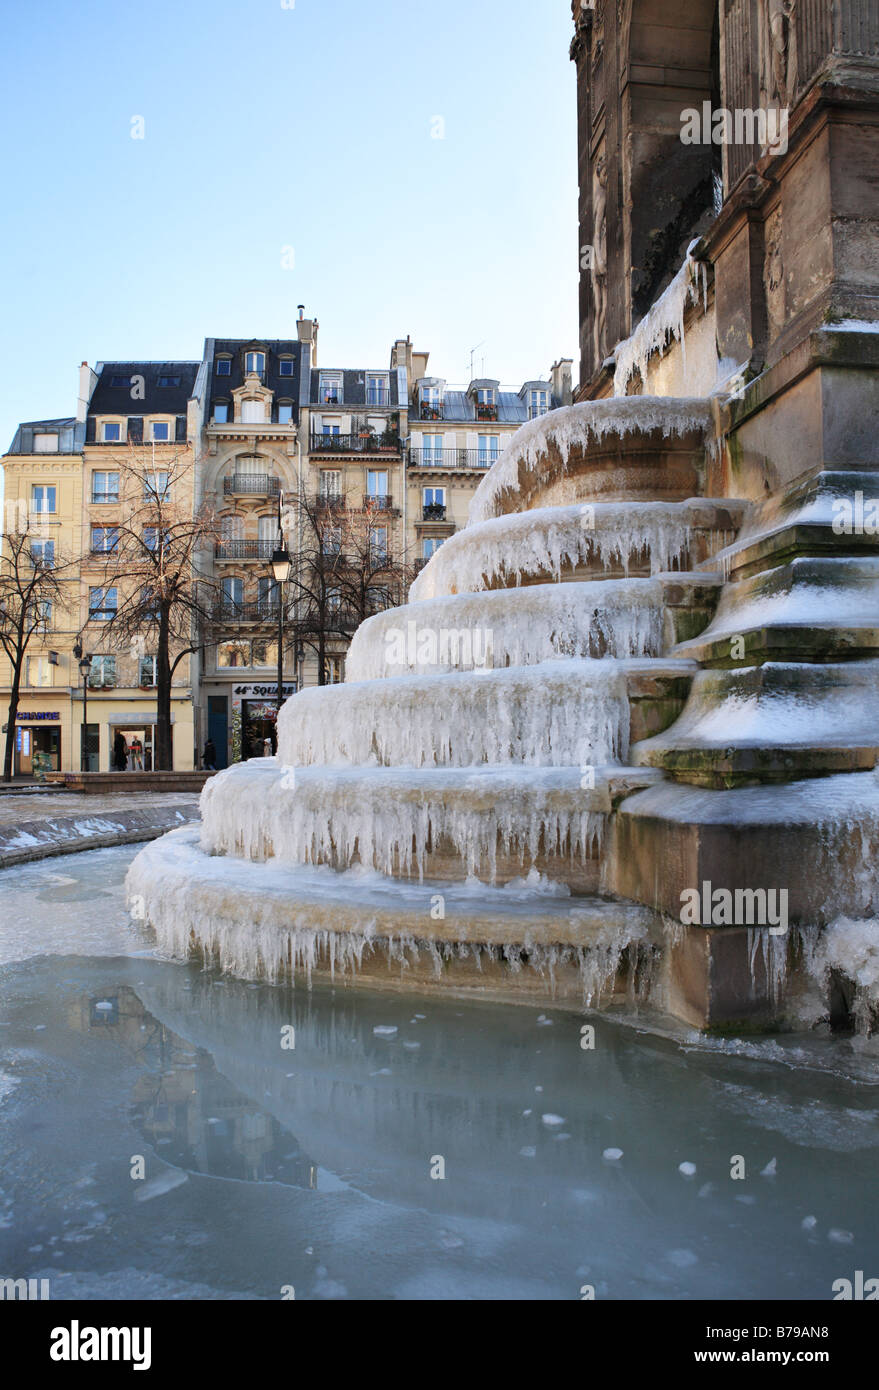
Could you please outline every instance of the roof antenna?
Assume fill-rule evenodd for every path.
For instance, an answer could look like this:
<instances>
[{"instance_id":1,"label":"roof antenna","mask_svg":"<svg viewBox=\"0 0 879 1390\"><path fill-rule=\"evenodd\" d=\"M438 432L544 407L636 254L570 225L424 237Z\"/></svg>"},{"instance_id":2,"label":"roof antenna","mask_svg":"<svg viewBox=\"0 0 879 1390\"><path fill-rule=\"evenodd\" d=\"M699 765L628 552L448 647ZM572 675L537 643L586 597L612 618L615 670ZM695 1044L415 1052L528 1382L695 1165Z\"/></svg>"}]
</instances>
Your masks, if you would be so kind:
<instances>
[{"instance_id":1,"label":"roof antenna","mask_svg":"<svg viewBox=\"0 0 879 1390\"><path fill-rule=\"evenodd\" d=\"M470 380L474 380L474 359L476 351L481 347L485 345L485 339L479 344L478 344L470 350Z\"/></svg>"}]
</instances>

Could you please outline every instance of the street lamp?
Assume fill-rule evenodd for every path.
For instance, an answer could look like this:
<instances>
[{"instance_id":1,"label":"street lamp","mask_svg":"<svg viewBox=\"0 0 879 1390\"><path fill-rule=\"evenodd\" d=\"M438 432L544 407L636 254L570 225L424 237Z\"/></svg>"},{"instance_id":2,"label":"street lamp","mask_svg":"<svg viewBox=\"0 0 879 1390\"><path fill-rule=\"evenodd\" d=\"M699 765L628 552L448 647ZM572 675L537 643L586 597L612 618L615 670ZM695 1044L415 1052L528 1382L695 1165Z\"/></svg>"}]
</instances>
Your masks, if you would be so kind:
<instances>
[{"instance_id":1,"label":"street lamp","mask_svg":"<svg viewBox=\"0 0 879 1390\"><path fill-rule=\"evenodd\" d=\"M272 572L278 588L278 658L277 681L277 717L279 717L283 701L283 652L284 630L284 584L288 581L292 565L291 558L285 542L282 520L283 492L279 492L278 509L278 542L272 554L270 563ZM276 724L276 748L277 746L277 722Z\"/></svg>"},{"instance_id":2,"label":"street lamp","mask_svg":"<svg viewBox=\"0 0 879 1390\"><path fill-rule=\"evenodd\" d=\"M83 652L81 645L77 643L73 649L73 655L77 659L79 668L83 681L83 717L81 729L81 772L88 771L87 740L87 697L88 679L91 669L91 655Z\"/></svg>"}]
</instances>

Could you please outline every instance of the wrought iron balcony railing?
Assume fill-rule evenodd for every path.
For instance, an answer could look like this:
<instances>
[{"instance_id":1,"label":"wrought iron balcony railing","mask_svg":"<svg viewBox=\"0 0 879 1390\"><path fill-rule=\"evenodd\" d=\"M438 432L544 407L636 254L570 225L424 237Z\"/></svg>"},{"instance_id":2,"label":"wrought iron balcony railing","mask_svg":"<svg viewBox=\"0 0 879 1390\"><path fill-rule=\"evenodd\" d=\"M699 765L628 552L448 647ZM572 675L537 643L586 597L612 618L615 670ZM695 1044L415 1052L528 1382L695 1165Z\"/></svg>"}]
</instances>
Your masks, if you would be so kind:
<instances>
[{"instance_id":1,"label":"wrought iron balcony railing","mask_svg":"<svg viewBox=\"0 0 879 1390\"><path fill-rule=\"evenodd\" d=\"M277 495L280 491L280 480L277 476L261 474L237 474L224 477L224 495L245 495L268 496Z\"/></svg>"},{"instance_id":2,"label":"wrought iron balcony railing","mask_svg":"<svg viewBox=\"0 0 879 1390\"><path fill-rule=\"evenodd\" d=\"M422 519L426 521L445 521L447 509L444 504L433 503L423 505L422 512Z\"/></svg>"},{"instance_id":3,"label":"wrought iron balcony railing","mask_svg":"<svg viewBox=\"0 0 879 1390\"><path fill-rule=\"evenodd\" d=\"M363 496L363 508L378 511L386 511L392 509L392 499L390 494L367 494Z\"/></svg>"},{"instance_id":4,"label":"wrought iron balcony railing","mask_svg":"<svg viewBox=\"0 0 879 1390\"><path fill-rule=\"evenodd\" d=\"M255 540L234 540L218 543L215 547L215 559L220 560L270 560L275 547L275 542L270 540L259 539Z\"/></svg>"},{"instance_id":5,"label":"wrought iron balcony railing","mask_svg":"<svg viewBox=\"0 0 879 1390\"><path fill-rule=\"evenodd\" d=\"M243 600L239 602L229 599L215 600L211 607L211 615L215 621L231 624L246 623L276 623L279 615L279 603L268 600Z\"/></svg>"},{"instance_id":6,"label":"wrought iron balcony railing","mask_svg":"<svg viewBox=\"0 0 879 1390\"><path fill-rule=\"evenodd\" d=\"M380 434L365 432L341 434L312 434L310 441L310 453L377 453L400 452L400 436L394 432L387 432Z\"/></svg>"},{"instance_id":7,"label":"wrought iron balcony railing","mask_svg":"<svg viewBox=\"0 0 879 1390\"><path fill-rule=\"evenodd\" d=\"M500 455L495 452L463 448L448 448L438 449L410 448L408 455L409 466L427 468L460 469L488 469Z\"/></svg>"}]
</instances>

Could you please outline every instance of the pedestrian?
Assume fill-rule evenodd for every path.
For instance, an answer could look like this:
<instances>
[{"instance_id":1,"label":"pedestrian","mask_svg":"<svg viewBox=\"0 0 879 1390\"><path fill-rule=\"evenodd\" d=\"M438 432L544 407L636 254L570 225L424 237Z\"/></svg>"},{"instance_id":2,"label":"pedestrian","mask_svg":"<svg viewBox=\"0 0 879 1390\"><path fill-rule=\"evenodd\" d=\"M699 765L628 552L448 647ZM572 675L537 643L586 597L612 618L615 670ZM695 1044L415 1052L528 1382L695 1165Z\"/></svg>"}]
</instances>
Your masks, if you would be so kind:
<instances>
[{"instance_id":1,"label":"pedestrian","mask_svg":"<svg viewBox=\"0 0 879 1390\"><path fill-rule=\"evenodd\" d=\"M143 752L143 746L137 734L135 736L130 747L132 766L133 771L144 771Z\"/></svg>"},{"instance_id":2,"label":"pedestrian","mask_svg":"<svg viewBox=\"0 0 879 1390\"><path fill-rule=\"evenodd\" d=\"M215 745L210 737L205 742L202 761L204 770L212 771L216 771L216 759L217 757Z\"/></svg>"},{"instance_id":3,"label":"pedestrian","mask_svg":"<svg viewBox=\"0 0 879 1390\"><path fill-rule=\"evenodd\" d=\"M113 765L115 769L120 772L126 771L129 751L124 735L121 731L117 730L114 738L113 753Z\"/></svg>"}]
</instances>

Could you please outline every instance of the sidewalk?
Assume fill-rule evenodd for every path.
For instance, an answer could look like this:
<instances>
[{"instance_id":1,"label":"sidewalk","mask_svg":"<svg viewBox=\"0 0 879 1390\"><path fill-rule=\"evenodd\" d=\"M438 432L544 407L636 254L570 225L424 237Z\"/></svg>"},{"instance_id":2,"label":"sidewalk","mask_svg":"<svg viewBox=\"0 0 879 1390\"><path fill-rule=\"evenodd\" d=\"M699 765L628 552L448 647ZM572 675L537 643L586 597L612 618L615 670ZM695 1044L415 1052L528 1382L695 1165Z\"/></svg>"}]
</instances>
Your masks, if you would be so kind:
<instances>
[{"instance_id":1,"label":"sidewalk","mask_svg":"<svg viewBox=\"0 0 879 1390\"><path fill-rule=\"evenodd\" d=\"M0 869L39 859L91 849L145 841L198 819L198 797L192 793L146 793L141 797L128 793L88 794L15 788L12 792L0 787Z\"/></svg>"}]
</instances>

